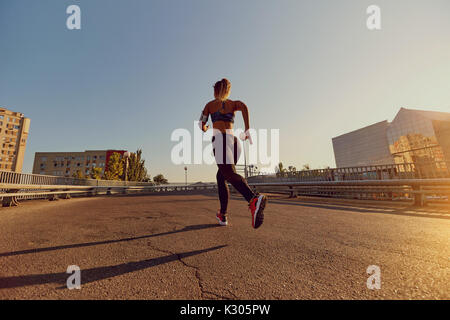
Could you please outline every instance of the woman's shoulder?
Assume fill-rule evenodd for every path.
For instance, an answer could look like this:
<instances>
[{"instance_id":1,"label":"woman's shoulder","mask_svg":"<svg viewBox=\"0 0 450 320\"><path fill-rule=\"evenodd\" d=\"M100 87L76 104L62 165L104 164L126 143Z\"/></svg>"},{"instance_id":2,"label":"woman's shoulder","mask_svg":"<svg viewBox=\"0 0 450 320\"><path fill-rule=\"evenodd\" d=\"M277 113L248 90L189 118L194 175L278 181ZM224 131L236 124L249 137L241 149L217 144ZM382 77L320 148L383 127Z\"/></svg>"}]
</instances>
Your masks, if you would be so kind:
<instances>
[{"instance_id":1,"label":"woman's shoulder","mask_svg":"<svg viewBox=\"0 0 450 320\"><path fill-rule=\"evenodd\" d=\"M227 101L234 104L237 104L244 103L240 100L234 100L228 99Z\"/></svg>"},{"instance_id":2,"label":"woman's shoulder","mask_svg":"<svg viewBox=\"0 0 450 320\"><path fill-rule=\"evenodd\" d=\"M204 108L205 111L211 112L211 110L210 110L213 105L213 104L215 100L210 100L212 101L207 102Z\"/></svg>"},{"instance_id":3,"label":"woman's shoulder","mask_svg":"<svg viewBox=\"0 0 450 320\"><path fill-rule=\"evenodd\" d=\"M212 106L217 104L217 100L215 99L213 100L212 100L206 103L205 107L207 107Z\"/></svg>"},{"instance_id":4,"label":"woman's shoulder","mask_svg":"<svg viewBox=\"0 0 450 320\"><path fill-rule=\"evenodd\" d=\"M219 100L215 99L210 101L205 105L205 109L212 113L217 110L221 108L220 107L222 104ZM245 105L241 100L234 100L228 99L224 101L227 106L232 106L233 110L234 111L241 108L242 106L246 106Z\"/></svg>"},{"instance_id":5,"label":"woman's shoulder","mask_svg":"<svg viewBox=\"0 0 450 320\"><path fill-rule=\"evenodd\" d=\"M242 106L246 106L245 103L240 100L235 100L233 101L232 102L232 103L235 109L241 108Z\"/></svg>"}]
</instances>

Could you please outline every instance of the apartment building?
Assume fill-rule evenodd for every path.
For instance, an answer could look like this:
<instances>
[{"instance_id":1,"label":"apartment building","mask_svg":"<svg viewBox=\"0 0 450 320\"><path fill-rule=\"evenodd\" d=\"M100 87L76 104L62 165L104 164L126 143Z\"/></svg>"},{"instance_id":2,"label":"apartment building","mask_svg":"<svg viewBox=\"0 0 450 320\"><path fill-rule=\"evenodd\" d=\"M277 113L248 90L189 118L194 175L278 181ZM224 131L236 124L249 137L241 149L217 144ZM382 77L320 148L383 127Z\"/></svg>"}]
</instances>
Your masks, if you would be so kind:
<instances>
[{"instance_id":1,"label":"apartment building","mask_svg":"<svg viewBox=\"0 0 450 320\"><path fill-rule=\"evenodd\" d=\"M83 152L36 152L35 155L33 169L33 174L37 174L57 176L72 177L75 172L79 171L85 175L90 175L92 168L102 168L102 175L108 166L109 157L114 153L123 154L127 150L87 150Z\"/></svg>"},{"instance_id":2,"label":"apartment building","mask_svg":"<svg viewBox=\"0 0 450 320\"><path fill-rule=\"evenodd\" d=\"M21 172L22 170L25 151L30 125L30 119L25 117L23 113L8 110L4 108L0 108L0 170L4 171Z\"/></svg>"}]
</instances>

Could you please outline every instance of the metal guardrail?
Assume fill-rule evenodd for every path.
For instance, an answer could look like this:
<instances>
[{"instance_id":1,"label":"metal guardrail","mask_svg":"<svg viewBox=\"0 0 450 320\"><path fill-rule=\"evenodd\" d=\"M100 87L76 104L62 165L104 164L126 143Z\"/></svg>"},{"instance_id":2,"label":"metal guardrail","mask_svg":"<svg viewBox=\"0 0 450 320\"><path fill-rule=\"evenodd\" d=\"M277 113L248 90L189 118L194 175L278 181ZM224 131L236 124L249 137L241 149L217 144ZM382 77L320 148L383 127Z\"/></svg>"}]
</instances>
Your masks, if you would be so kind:
<instances>
[{"instance_id":1,"label":"metal guardrail","mask_svg":"<svg viewBox=\"0 0 450 320\"><path fill-rule=\"evenodd\" d=\"M83 179L69 178L65 177L42 175L0 171L0 195L3 207L18 205L18 200L39 199L44 199L55 200L59 198L68 199L72 195L89 195L121 193L152 192L189 191L193 190L216 189L216 184L194 184L190 185L182 184L172 184L156 185L153 183L126 181Z\"/></svg>"},{"instance_id":2,"label":"metal guardrail","mask_svg":"<svg viewBox=\"0 0 450 320\"><path fill-rule=\"evenodd\" d=\"M257 191L287 193L292 197L299 195L323 197L336 197L356 199L395 200L413 201L417 205L422 206L431 201L449 202L450 196L450 177L441 179L401 179L379 180L353 180L331 181L305 181L289 180L249 181L249 185ZM0 172L0 194L3 206L10 206L17 205L19 199L28 199L47 198L54 201L59 197L67 199L72 195L86 195L90 196L101 194L148 192L160 192L206 190L218 189L216 184L177 184L155 185L147 183L69 178L7 172Z\"/></svg>"},{"instance_id":3,"label":"metal guardrail","mask_svg":"<svg viewBox=\"0 0 450 320\"><path fill-rule=\"evenodd\" d=\"M112 185L104 186L74 185L50 185L28 184L22 184L0 183L0 190L7 190L0 193L3 207L17 206L19 199L31 199L46 198L50 200L56 200L60 198L65 199L69 199L71 195L78 195L93 196L101 194L108 195L120 193L124 194L150 192L171 192L182 191L211 190L216 189L216 185L212 184L192 185L175 184L159 185L126 185L116 186Z\"/></svg>"},{"instance_id":4,"label":"metal guardrail","mask_svg":"<svg viewBox=\"0 0 450 320\"><path fill-rule=\"evenodd\" d=\"M337 181L360 180L386 180L409 179L427 179L450 178L450 162L446 161L439 161L435 162L411 163L375 165L352 167L320 169L277 173L276 175L255 175L248 178L249 181L255 183L259 182L282 181Z\"/></svg>"},{"instance_id":5,"label":"metal guardrail","mask_svg":"<svg viewBox=\"0 0 450 320\"><path fill-rule=\"evenodd\" d=\"M71 178L67 177L45 175L31 174L12 172L0 171L0 183L22 184L27 185L37 184L42 185L78 185L101 186L107 186L111 185L118 186L123 186L154 185L153 183L141 182L126 181L106 180L84 179Z\"/></svg>"},{"instance_id":6,"label":"metal guardrail","mask_svg":"<svg viewBox=\"0 0 450 320\"><path fill-rule=\"evenodd\" d=\"M292 197L299 195L325 197L337 197L355 199L390 200L402 200L413 201L415 205L424 206L428 202L433 201L448 202L450 197L450 179L406 179L384 180L364 180L342 181L313 181L307 182L291 181L263 182L250 182L249 185L257 191L264 192L275 192L288 193Z\"/></svg>"}]
</instances>

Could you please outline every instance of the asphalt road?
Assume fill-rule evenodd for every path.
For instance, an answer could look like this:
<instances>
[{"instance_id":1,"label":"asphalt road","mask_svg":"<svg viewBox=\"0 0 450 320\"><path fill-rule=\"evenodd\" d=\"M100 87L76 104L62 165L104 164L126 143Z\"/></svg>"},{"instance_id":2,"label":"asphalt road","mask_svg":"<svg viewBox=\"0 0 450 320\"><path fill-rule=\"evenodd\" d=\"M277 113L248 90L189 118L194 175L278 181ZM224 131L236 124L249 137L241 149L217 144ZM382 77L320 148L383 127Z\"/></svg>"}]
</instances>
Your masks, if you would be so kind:
<instances>
[{"instance_id":1,"label":"asphalt road","mask_svg":"<svg viewBox=\"0 0 450 320\"><path fill-rule=\"evenodd\" d=\"M230 203L230 227L221 227L216 224L215 215L219 200L212 195L182 195L118 196L73 199L50 202L42 200L24 202L18 207L0 209L0 299L410 299L450 299L450 210L434 208L422 209L339 203L334 201L311 201L271 197L267 206L265 223L259 230L253 230L246 203L235 198ZM78 265L81 270L81 290L69 290L66 286L67 275L66 270L69 265ZM368 290L366 283L369 276L366 271L369 265L379 266L381 271L381 290Z\"/></svg>"}]
</instances>

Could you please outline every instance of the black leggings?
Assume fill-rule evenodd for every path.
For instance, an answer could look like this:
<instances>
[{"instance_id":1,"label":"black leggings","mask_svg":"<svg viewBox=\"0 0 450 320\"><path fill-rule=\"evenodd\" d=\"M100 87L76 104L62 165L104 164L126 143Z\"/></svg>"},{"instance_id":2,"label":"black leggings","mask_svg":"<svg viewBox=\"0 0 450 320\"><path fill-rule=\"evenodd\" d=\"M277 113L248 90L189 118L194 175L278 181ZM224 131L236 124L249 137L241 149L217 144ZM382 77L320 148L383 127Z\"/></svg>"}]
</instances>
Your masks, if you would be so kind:
<instances>
[{"instance_id":1,"label":"black leggings","mask_svg":"<svg viewBox=\"0 0 450 320\"><path fill-rule=\"evenodd\" d=\"M248 185L246 181L243 177L236 173L235 166L239 157L240 151L240 146L236 136L231 136L225 133L221 133L222 142L218 144L219 136L215 135L212 140L213 144L213 150L218 167L218 171L216 176L217 180L219 198L220 202L220 213L225 214L227 213L227 209L229 197L229 190L227 182L228 182L238 191L242 194L248 203L255 195ZM223 152L216 152L216 148L221 148ZM233 163L228 163L230 158L233 159Z\"/></svg>"}]
</instances>

